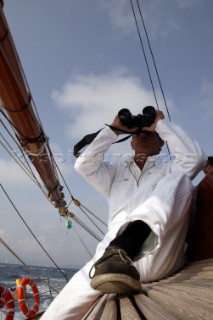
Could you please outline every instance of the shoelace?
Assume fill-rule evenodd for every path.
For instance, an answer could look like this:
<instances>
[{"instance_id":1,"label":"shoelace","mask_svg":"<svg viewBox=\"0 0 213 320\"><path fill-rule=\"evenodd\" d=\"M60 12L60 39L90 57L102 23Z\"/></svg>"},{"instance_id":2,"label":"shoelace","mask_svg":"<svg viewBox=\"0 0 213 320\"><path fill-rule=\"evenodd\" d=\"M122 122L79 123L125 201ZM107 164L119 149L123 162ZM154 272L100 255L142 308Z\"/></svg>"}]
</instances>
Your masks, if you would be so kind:
<instances>
[{"instance_id":1,"label":"shoelace","mask_svg":"<svg viewBox=\"0 0 213 320\"><path fill-rule=\"evenodd\" d=\"M131 265L132 263L132 261L124 250L117 248L113 249L108 250L110 251L105 251L104 255L98 260L94 263L89 272L89 276L91 280L93 278L95 274L93 275L91 275L93 268L96 268L96 266L105 260L114 255L119 255L120 258L123 262Z\"/></svg>"}]
</instances>

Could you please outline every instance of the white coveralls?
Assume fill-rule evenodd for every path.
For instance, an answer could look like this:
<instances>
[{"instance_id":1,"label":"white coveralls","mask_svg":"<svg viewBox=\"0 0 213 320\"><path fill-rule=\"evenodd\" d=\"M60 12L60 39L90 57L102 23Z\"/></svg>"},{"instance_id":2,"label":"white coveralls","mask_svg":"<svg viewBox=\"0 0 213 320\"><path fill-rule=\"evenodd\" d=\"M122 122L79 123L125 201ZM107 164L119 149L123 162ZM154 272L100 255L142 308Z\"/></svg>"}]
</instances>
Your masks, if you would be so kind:
<instances>
[{"instance_id":1,"label":"white coveralls","mask_svg":"<svg viewBox=\"0 0 213 320\"><path fill-rule=\"evenodd\" d=\"M148 157L142 172L134 161L134 157L130 157L124 161L110 164L103 161L103 156L111 145L116 140L117 136L109 127L104 128L76 161L75 168L87 181L109 200L109 212L108 231L97 247L95 255L81 270L77 272L52 303L42 317L41 320L81 320L101 293L92 289L90 285L89 272L94 262L101 257L109 243L132 221L141 220L148 224L152 231L143 246L140 253L134 260L134 264L140 274L141 282L149 282L158 280L171 274L183 265L185 236L188 228L189 212L192 194L192 184L190 179L194 178L199 171L203 169L206 162L206 157L199 145L189 137L180 127L165 120L158 120L156 131L164 141L167 141L171 154L176 157L173 161L169 160L157 165L156 156Z\"/></svg>"}]
</instances>

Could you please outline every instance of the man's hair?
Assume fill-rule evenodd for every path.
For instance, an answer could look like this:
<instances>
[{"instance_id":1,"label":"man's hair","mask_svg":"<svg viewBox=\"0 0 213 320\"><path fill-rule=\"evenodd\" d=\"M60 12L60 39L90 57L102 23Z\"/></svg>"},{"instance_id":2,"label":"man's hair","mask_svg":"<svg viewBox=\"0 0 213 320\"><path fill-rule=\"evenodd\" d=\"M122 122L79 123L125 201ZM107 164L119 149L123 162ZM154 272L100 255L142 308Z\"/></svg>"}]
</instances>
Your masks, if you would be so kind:
<instances>
[{"instance_id":1,"label":"man's hair","mask_svg":"<svg viewBox=\"0 0 213 320\"><path fill-rule=\"evenodd\" d=\"M213 166L213 156L208 156L208 164L212 166Z\"/></svg>"}]
</instances>

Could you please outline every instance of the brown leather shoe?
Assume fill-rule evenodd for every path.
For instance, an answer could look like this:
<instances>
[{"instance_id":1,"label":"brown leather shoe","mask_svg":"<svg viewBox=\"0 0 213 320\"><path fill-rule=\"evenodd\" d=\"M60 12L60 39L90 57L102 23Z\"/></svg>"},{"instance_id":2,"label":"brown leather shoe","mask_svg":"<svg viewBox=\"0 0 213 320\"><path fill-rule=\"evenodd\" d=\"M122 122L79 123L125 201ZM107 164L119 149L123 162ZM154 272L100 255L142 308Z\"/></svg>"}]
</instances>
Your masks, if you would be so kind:
<instances>
[{"instance_id":1,"label":"brown leather shoe","mask_svg":"<svg viewBox=\"0 0 213 320\"><path fill-rule=\"evenodd\" d=\"M128 256L126 252L122 249L117 248L113 247L108 247L103 255L92 267L89 274L90 278L92 279L90 284L93 289L100 291L103 293L115 293L130 294L138 292L141 292L141 284L139 280L140 276L137 270L132 264L132 260ZM91 276L92 269L95 268L94 275Z\"/></svg>"}]
</instances>

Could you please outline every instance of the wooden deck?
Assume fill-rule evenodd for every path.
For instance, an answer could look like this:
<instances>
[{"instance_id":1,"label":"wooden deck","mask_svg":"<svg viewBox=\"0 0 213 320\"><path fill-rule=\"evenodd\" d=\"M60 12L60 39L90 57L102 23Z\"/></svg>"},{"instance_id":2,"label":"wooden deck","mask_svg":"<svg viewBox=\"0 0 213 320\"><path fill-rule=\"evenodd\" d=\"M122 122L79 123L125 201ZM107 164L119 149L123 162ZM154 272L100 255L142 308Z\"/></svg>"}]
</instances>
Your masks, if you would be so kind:
<instances>
[{"instance_id":1,"label":"wooden deck","mask_svg":"<svg viewBox=\"0 0 213 320\"><path fill-rule=\"evenodd\" d=\"M142 293L131 296L110 294L112 295L102 295L96 302L96 303L83 320L137 320L141 319L154 320L213 320L213 259L207 259L189 264L177 273L172 276L160 281L143 285Z\"/></svg>"}]
</instances>

